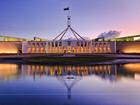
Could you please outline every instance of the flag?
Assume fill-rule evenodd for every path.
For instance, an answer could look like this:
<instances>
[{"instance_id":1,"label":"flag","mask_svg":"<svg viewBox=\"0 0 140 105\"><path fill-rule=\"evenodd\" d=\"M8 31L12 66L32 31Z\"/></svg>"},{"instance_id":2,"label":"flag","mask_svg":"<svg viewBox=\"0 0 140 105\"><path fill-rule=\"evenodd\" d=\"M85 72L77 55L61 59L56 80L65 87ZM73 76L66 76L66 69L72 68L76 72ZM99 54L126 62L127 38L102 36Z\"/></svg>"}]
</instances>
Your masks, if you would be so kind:
<instances>
[{"instance_id":1,"label":"flag","mask_svg":"<svg viewBox=\"0 0 140 105\"><path fill-rule=\"evenodd\" d=\"M69 9L69 7L65 8L64 7L64 11L68 11Z\"/></svg>"}]
</instances>

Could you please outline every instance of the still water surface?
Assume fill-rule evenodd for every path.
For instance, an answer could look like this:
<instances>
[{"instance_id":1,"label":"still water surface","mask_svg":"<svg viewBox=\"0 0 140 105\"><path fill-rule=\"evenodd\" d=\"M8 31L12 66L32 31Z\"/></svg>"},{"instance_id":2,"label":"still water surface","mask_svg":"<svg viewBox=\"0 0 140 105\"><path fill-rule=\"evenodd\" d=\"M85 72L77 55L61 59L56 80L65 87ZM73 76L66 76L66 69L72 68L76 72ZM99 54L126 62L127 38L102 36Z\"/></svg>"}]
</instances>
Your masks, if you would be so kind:
<instances>
[{"instance_id":1,"label":"still water surface","mask_svg":"<svg viewBox=\"0 0 140 105\"><path fill-rule=\"evenodd\" d=\"M78 66L70 65L39 65L27 64L29 65L21 64L0 64L0 105L140 105L140 63L129 63L127 64L116 64L112 65L108 64L93 65L87 66L82 65Z\"/></svg>"}]
</instances>

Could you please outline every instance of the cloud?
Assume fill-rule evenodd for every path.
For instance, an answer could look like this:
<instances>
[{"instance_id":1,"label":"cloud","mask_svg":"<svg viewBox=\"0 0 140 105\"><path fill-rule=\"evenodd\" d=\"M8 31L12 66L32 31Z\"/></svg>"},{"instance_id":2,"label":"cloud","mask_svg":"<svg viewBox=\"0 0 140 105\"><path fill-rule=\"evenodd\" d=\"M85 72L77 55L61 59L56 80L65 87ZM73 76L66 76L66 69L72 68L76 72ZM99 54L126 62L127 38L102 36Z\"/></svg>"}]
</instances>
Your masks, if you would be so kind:
<instances>
[{"instance_id":1,"label":"cloud","mask_svg":"<svg viewBox=\"0 0 140 105\"><path fill-rule=\"evenodd\" d=\"M110 30L109 32L105 32L100 34L99 36L98 34L98 38L102 38L109 39L120 37L118 36L122 33L121 32L114 30Z\"/></svg>"}]
</instances>

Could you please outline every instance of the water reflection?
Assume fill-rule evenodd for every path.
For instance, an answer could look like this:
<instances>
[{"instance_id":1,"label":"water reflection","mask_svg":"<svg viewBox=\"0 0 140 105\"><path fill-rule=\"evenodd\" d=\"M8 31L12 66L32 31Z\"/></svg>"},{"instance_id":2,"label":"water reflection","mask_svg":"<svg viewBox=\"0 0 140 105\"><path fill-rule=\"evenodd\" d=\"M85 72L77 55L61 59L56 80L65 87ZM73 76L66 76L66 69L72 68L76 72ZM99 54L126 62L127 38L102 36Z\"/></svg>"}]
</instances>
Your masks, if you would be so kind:
<instances>
[{"instance_id":1,"label":"water reflection","mask_svg":"<svg viewBox=\"0 0 140 105\"><path fill-rule=\"evenodd\" d=\"M100 79L100 81L107 81L111 83L115 83L121 81L120 79L123 78L128 78L132 80L135 80L140 81L140 63L135 63L133 64L116 64L112 65L108 64L90 65L48 65L20 64L0 64L0 85L2 86L1 82L2 83L6 81L10 81L14 80L16 83L14 84L17 84L17 80L21 80L19 85L14 85L14 90L16 87L25 89L27 88L29 84L25 84L27 85L24 84L29 82L27 81L32 81L30 84L33 84L33 81L34 81L42 80L38 82L42 85L40 87L36 87L43 89L47 87L46 84L40 82L43 81L48 81L43 79L50 78L51 78L50 82L56 81L67 90L66 94L67 96L67 100L71 100L72 96L71 94L72 94L73 87L77 87L75 86L82 81L85 81L85 79L87 83L84 83L87 85L86 88L88 91L88 88L93 81L89 80L86 79L89 78L94 78L96 77ZM9 91L5 89L5 87L11 88L11 84L10 83L6 83L6 85L4 84L4 95L6 92L6 95ZM80 84L78 88L80 91L81 87L85 88L85 84ZM55 88L55 92L61 92L57 86L58 84L54 86L54 87L58 89L58 91ZM49 90L46 92L50 92L52 87L50 88L46 88ZM22 87L18 86L23 82ZM24 91L31 94L31 91ZM95 82L98 82L99 81L94 79ZM32 89L32 93L37 91L34 91ZM23 80L26 78L28 78L27 80ZM32 85L30 88L34 88ZM106 88L99 86L104 89ZM1 86L0 89L3 89ZM98 83L94 84L96 85ZM18 90L15 91L18 92ZM0 91L1 92L0 95L2 92Z\"/></svg>"},{"instance_id":2,"label":"water reflection","mask_svg":"<svg viewBox=\"0 0 140 105\"><path fill-rule=\"evenodd\" d=\"M59 65L50 65L52 66L46 65L35 65L27 64L29 65L21 64L0 64L0 80L12 80L10 79L21 77L19 78L26 77L30 77L32 76L34 80L38 79L38 77L47 76L54 76L57 78L64 77L67 79L74 79L78 77L88 76L93 75L95 75L101 78L106 80L107 79L111 81L115 81L119 79L122 75L123 76L135 79L135 75L137 74L137 77L140 73L140 65L139 63L133 64L125 64L113 65L107 64L101 65L103 64L97 65L84 66L78 65L80 66L64 65L65 66ZM59 78L58 80L60 80Z\"/></svg>"},{"instance_id":3,"label":"water reflection","mask_svg":"<svg viewBox=\"0 0 140 105\"><path fill-rule=\"evenodd\" d=\"M12 78L17 76L18 74L18 65L16 64L0 64L0 80L7 80L12 79Z\"/></svg>"}]
</instances>

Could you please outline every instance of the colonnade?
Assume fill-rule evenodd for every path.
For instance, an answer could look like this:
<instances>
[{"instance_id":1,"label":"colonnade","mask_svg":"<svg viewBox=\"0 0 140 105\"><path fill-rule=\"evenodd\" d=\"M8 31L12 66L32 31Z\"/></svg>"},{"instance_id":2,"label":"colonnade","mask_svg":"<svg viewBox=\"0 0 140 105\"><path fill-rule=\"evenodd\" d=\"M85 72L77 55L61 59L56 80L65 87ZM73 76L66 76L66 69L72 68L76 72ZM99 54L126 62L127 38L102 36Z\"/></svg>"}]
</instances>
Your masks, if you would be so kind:
<instances>
[{"instance_id":1,"label":"colonnade","mask_svg":"<svg viewBox=\"0 0 140 105\"><path fill-rule=\"evenodd\" d=\"M45 42L32 41L28 42L23 42L22 45L22 52L25 53L46 53L46 42Z\"/></svg>"},{"instance_id":2,"label":"colonnade","mask_svg":"<svg viewBox=\"0 0 140 105\"><path fill-rule=\"evenodd\" d=\"M113 43L111 42L92 42L92 53L113 53L114 51L115 46L114 45L114 41Z\"/></svg>"},{"instance_id":3,"label":"colonnade","mask_svg":"<svg viewBox=\"0 0 140 105\"><path fill-rule=\"evenodd\" d=\"M46 53L63 54L78 54L83 53L87 54L102 53L115 53L116 51L115 52L115 47L116 47L114 43L116 42L108 42L94 41L90 40L86 41L80 41L76 40L72 41L67 40L63 40L61 41L46 41L48 42L38 41L22 42L22 52L25 53Z\"/></svg>"},{"instance_id":4,"label":"colonnade","mask_svg":"<svg viewBox=\"0 0 140 105\"><path fill-rule=\"evenodd\" d=\"M49 43L48 41L47 48L47 53L91 53L91 48L90 48L91 46L91 42L83 41L50 41Z\"/></svg>"},{"instance_id":5,"label":"colonnade","mask_svg":"<svg viewBox=\"0 0 140 105\"><path fill-rule=\"evenodd\" d=\"M56 41L49 41L51 42L47 42L47 49L46 47L47 53L64 53L62 54L69 53L67 54L72 53L113 53L114 51L115 45L114 47L114 42L104 42L88 41L70 41L72 42L66 41L60 41L62 42Z\"/></svg>"}]
</instances>

